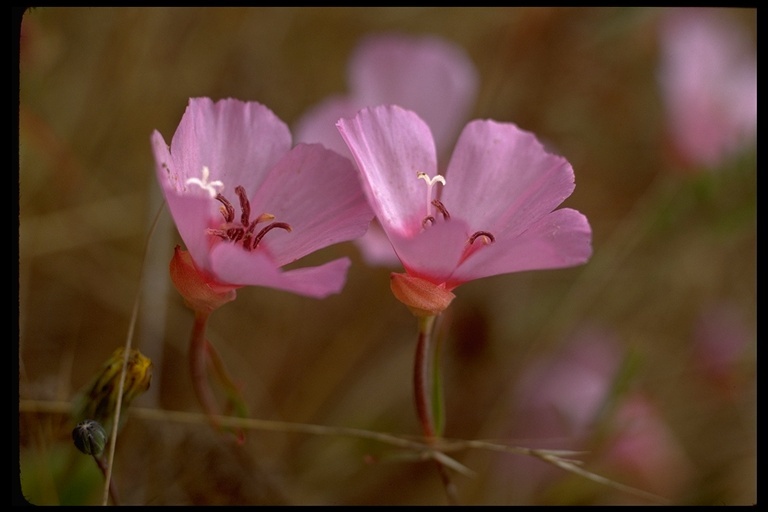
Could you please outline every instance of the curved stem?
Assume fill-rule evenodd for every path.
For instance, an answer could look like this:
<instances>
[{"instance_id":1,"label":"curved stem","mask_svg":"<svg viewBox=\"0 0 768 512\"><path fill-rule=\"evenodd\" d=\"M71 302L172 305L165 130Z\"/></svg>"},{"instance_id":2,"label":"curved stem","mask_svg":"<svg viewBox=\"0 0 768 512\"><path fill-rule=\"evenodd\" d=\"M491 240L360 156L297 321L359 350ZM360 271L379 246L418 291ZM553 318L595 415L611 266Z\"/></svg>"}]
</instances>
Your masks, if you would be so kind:
<instances>
[{"instance_id":1,"label":"curved stem","mask_svg":"<svg viewBox=\"0 0 768 512\"><path fill-rule=\"evenodd\" d=\"M222 359L214 345L207 341L206 344L207 355L212 368L226 394L228 403L227 414L232 410L235 415L244 418L248 418L248 411L240 392L239 388L232 379L227 370Z\"/></svg>"},{"instance_id":2,"label":"curved stem","mask_svg":"<svg viewBox=\"0 0 768 512\"><path fill-rule=\"evenodd\" d=\"M205 337L207 322L211 312L195 311L195 318L189 348L189 360L191 377L194 391L208 418L214 428L220 429L221 425L217 418L221 413L217 405L216 399L210 386L207 369L210 362L216 374L224 386L230 402L235 408L237 413L244 417L248 416L246 408L237 388L231 380L218 354ZM244 430L227 428L235 434L238 443L242 444L245 439Z\"/></svg>"},{"instance_id":3,"label":"curved stem","mask_svg":"<svg viewBox=\"0 0 768 512\"><path fill-rule=\"evenodd\" d=\"M190 372L194 391L207 416L214 427L218 428L219 424L214 418L219 414L214 395L208 383L206 367L207 365L207 342L205 336L207 323L210 313L202 311L195 311L194 323L190 341L189 352L189 356Z\"/></svg>"}]
</instances>

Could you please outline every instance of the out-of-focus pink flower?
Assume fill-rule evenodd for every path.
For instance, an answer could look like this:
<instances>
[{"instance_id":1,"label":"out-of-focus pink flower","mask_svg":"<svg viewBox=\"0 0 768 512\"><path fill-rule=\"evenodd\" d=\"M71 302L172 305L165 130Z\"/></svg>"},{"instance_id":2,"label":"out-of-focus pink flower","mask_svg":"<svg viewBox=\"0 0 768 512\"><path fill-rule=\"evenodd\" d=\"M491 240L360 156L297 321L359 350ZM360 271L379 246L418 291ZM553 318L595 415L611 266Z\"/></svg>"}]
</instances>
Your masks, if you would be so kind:
<instances>
[{"instance_id":1,"label":"out-of-focus pink flower","mask_svg":"<svg viewBox=\"0 0 768 512\"><path fill-rule=\"evenodd\" d=\"M733 398L740 392L739 378L744 376L739 374L740 367L747 359L748 349L755 336L750 330L741 312L734 303L723 301L705 307L701 312L694 326L693 339L693 352L694 364L701 377L725 398Z\"/></svg>"},{"instance_id":2,"label":"out-of-focus pink flower","mask_svg":"<svg viewBox=\"0 0 768 512\"><path fill-rule=\"evenodd\" d=\"M485 120L472 121L462 131L444 177L439 175L434 141L428 125L414 112L392 105L364 108L353 119L340 119L337 125L360 169L368 199L408 275L449 291L465 282L493 275L530 270L567 267L586 262L591 254L591 229L584 215L573 209L556 209L574 190L574 172L565 158L547 153L534 135L511 124Z\"/></svg>"},{"instance_id":3,"label":"out-of-focus pink flower","mask_svg":"<svg viewBox=\"0 0 768 512\"><path fill-rule=\"evenodd\" d=\"M756 134L757 108L757 64L755 44L743 28L727 17L728 13L721 9L680 8L671 10L662 21L660 34L661 56L659 79L668 119L668 127L674 149L685 165L715 168L735 153L754 143Z\"/></svg>"},{"instance_id":4,"label":"out-of-focus pink flower","mask_svg":"<svg viewBox=\"0 0 768 512\"><path fill-rule=\"evenodd\" d=\"M567 338L556 352L539 357L526 365L514 388L514 401L509 414L509 427L503 432L503 437L533 448L558 449L579 451L591 448L588 443L593 438L603 411L610 401L624 355L620 347L620 340L613 330L594 325L583 327ZM504 482L515 482L514 488L506 489L503 483L501 491L507 499L530 501L533 495L564 476L563 470L531 458L501 458L498 463L498 472Z\"/></svg>"},{"instance_id":5,"label":"out-of-focus pink flower","mask_svg":"<svg viewBox=\"0 0 768 512\"><path fill-rule=\"evenodd\" d=\"M361 236L365 232L373 214L365 199L353 166L349 160L317 144L300 144L292 148L289 128L267 108L259 103L227 99L215 102L208 98L192 98L168 147L159 131L151 137L156 163L157 177L177 227L197 269L209 285L235 288L247 285L267 286L317 298L341 291L350 262L348 258L340 258L322 265L283 271L282 267L324 247Z\"/></svg>"},{"instance_id":6,"label":"out-of-focus pink flower","mask_svg":"<svg viewBox=\"0 0 768 512\"><path fill-rule=\"evenodd\" d=\"M609 396L621 362L622 355L619 349L619 340L613 331L596 327L585 327L573 335L561 351L551 357L537 360L527 367L516 388L517 403L514 424L516 437L534 438L538 441L565 441L564 445L558 447L574 449L574 445L583 441Z\"/></svg>"},{"instance_id":7,"label":"out-of-focus pink flower","mask_svg":"<svg viewBox=\"0 0 768 512\"><path fill-rule=\"evenodd\" d=\"M601 458L610 471L620 473L621 482L659 495L668 499L675 499L683 492L692 475L692 465L679 442L656 406L650 398L641 392L636 392L623 399L610 423L606 448Z\"/></svg>"},{"instance_id":8,"label":"out-of-focus pink flower","mask_svg":"<svg viewBox=\"0 0 768 512\"><path fill-rule=\"evenodd\" d=\"M398 34L377 34L363 38L353 53L348 64L349 94L332 96L310 109L297 123L296 136L299 142L320 142L344 155L350 153L335 127L336 120L351 117L364 107L386 104L397 104L418 113L432 129L440 155L445 152L467 117L475 100L478 84L478 76L473 64L462 48L448 41L432 36L409 36Z\"/></svg>"},{"instance_id":9,"label":"out-of-focus pink flower","mask_svg":"<svg viewBox=\"0 0 768 512\"><path fill-rule=\"evenodd\" d=\"M553 449L582 450L589 452L591 470L622 484L672 499L682 491L691 475L690 461L653 400L643 391L624 391L623 385L627 376L621 341L614 331L597 326L586 326L567 340L562 350L550 357L540 359L527 366L517 385L508 436L528 446ZM515 489L507 492L534 495L565 476L561 470L532 459L502 460L498 469L506 481L515 481ZM638 499L633 494L620 491L616 493L601 493L601 499L609 503L637 503Z\"/></svg>"},{"instance_id":10,"label":"out-of-focus pink flower","mask_svg":"<svg viewBox=\"0 0 768 512\"><path fill-rule=\"evenodd\" d=\"M337 119L352 117L363 107L387 104L396 104L414 111L424 119L432 130L438 154L445 155L469 114L476 97L478 85L478 74L471 60L462 48L448 41L432 36L409 36L398 34L378 34L365 37L356 48L348 64L348 81L350 90L348 94L331 96L309 110L296 125L296 139L305 142L319 142L343 155L351 156L347 147L335 127ZM366 234L356 242L368 264L387 266L397 265L398 260L380 226L374 223Z\"/></svg>"}]
</instances>

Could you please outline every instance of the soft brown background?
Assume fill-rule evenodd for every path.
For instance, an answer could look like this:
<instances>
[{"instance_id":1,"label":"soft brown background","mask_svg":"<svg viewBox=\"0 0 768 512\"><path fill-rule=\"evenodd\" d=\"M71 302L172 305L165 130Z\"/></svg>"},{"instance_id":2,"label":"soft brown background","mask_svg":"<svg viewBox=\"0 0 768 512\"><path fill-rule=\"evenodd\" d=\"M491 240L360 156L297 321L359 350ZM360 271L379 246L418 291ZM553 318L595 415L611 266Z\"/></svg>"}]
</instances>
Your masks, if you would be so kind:
<instances>
[{"instance_id":1,"label":"soft brown background","mask_svg":"<svg viewBox=\"0 0 768 512\"><path fill-rule=\"evenodd\" d=\"M461 439L500 438L512 423L512 398L520 371L537 358L551 352L581 325L595 323L614 329L622 346L639 360L630 385L653 398L694 471L668 498L679 504L750 504L756 502L755 408L756 224L754 152L716 175L683 175L670 164L656 79L658 9L608 8L39 8L27 11L21 24L19 132L19 379L21 399L48 402L71 400L127 336L134 299L140 293L141 303L134 342L155 364L152 386L133 406L199 412L190 384L185 353L193 317L167 279L167 265L178 237L166 210L152 236L147 260L143 250L160 201L148 137L157 128L169 141L190 96L262 101L289 125L326 94L346 92L345 63L360 36L379 31L440 35L464 47L478 68L481 88L472 117L514 122L539 135L574 165L577 191L564 204L585 213L593 227L595 255L585 267L493 277L461 286L449 311L444 365L448 436ZM413 435L420 433L412 403L411 370L416 334L416 320L390 295L387 269L368 268L351 242L324 251L315 261L348 254L354 261L343 294L319 301L263 288L241 289L237 300L213 314L208 334L244 390L251 417ZM384 444L335 436L253 431L241 448L206 425L130 418L118 442L114 477L126 504L441 504L446 500L432 464L396 458L404 452ZM99 503L101 476L68 442L72 423L62 414L21 411L19 436L23 492L32 503ZM475 450L454 455L478 474L473 478L455 476L461 503L494 504L647 503L641 499L556 470L560 492L523 492L502 469L526 458ZM730 399L717 401L692 370L690 359L692 329L701 308L722 299L736 304L753 336ZM723 10L754 35L757 10ZM605 471L586 454L586 468L642 489L645 484ZM71 469L72 459L86 464L80 474Z\"/></svg>"}]
</instances>

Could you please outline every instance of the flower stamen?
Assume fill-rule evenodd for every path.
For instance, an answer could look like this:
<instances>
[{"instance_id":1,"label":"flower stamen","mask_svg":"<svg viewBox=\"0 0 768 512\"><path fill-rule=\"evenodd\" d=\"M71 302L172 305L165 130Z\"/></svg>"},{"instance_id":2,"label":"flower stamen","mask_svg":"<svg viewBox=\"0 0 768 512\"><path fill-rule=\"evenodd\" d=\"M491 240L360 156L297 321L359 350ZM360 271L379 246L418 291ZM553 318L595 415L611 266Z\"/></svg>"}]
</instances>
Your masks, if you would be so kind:
<instances>
[{"instance_id":1,"label":"flower stamen","mask_svg":"<svg viewBox=\"0 0 768 512\"><path fill-rule=\"evenodd\" d=\"M250 222L250 204L245 191L244 187L238 185L235 189L235 193L237 194L240 201L241 209L241 223L244 227L249 226Z\"/></svg>"},{"instance_id":2,"label":"flower stamen","mask_svg":"<svg viewBox=\"0 0 768 512\"><path fill-rule=\"evenodd\" d=\"M250 242L254 231L257 224L266 221L274 219L275 217L274 215L267 213L263 213L248 226L247 230L244 231L243 238L243 247L248 250L252 249ZM253 247L254 249L257 244L254 244ZM233 241L238 241L238 239Z\"/></svg>"},{"instance_id":3,"label":"flower stamen","mask_svg":"<svg viewBox=\"0 0 768 512\"><path fill-rule=\"evenodd\" d=\"M235 214L233 205L220 193L215 196L215 199L222 203L223 207L220 207L220 211L226 223L231 223L234 219Z\"/></svg>"},{"instance_id":4,"label":"flower stamen","mask_svg":"<svg viewBox=\"0 0 768 512\"><path fill-rule=\"evenodd\" d=\"M291 232L293 230L289 224L282 222L275 222L268 225L259 232L254 239L253 248L254 249L258 246L261 240L266 233L275 228L285 229L287 232Z\"/></svg>"},{"instance_id":5,"label":"flower stamen","mask_svg":"<svg viewBox=\"0 0 768 512\"><path fill-rule=\"evenodd\" d=\"M478 251L483 247L491 244L495 242L495 238L492 233L485 231L477 231L468 238L461 258L460 259L460 264L467 260L472 255ZM475 241L480 239L483 243L475 245Z\"/></svg>"},{"instance_id":6,"label":"flower stamen","mask_svg":"<svg viewBox=\"0 0 768 512\"><path fill-rule=\"evenodd\" d=\"M468 240L468 242L470 245L474 243L476 239L482 237L482 240L485 245L495 242L495 238L490 232L484 231L478 231L472 234Z\"/></svg>"},{"instance_id":7,"label":"flower stamen","mask_svg":"<svg viewBox=\"0 0 768 512\"><path fill-rule=\"evenodd\" d=\"M445 207L442 202L436 199L435 199L430 202L432 203L443 216L445 220L449 220L450 219L450 215Z\"/></svg>"},{"instance_id":8,"label":"flower stamen","mask_svg":"<svg viewBox=\"0 0 768 512\"><path fill-rule=\"evenodd\" d=\"M206 230L207 234L217 236L224 240L237 243L242 241L243 247L249 251L255 249L265 234L273 228L281 228L290 232L292 228L289 224L281 222L272 223L263 229L257 234L253 235L256 225L263 222L273 220L275 216L269 213L262 213L254 221L250 220L251 207L244 187L239 185L234 188L239 200L241 212L240 225L234 225L235 213L234 206L220 193L216 195L215 199L222 203L220 210L225 222L220 228L210 228Z\"/></svg>"}]
</instances>

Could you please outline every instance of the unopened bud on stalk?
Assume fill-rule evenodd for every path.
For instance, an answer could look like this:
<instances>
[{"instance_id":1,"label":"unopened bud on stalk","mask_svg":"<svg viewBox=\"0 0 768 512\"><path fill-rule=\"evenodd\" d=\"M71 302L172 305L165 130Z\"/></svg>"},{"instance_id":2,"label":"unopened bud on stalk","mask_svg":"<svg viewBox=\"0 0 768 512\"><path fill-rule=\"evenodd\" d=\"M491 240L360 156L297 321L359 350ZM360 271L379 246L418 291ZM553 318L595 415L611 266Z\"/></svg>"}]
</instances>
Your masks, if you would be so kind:
<instances>
[{"instance_id":1,"label":"unopened bud on stalk","mask_svg":"<svg viewBox=\"0 0 768 512\"><path fill-rule=\"evenodd\" d=\"M83 454L98 456L102 454L107 443L108 436L101 424L93 420L88 419L78 423L72 432L72 437L75 445Z\"/></svg>"}]
</instances>

